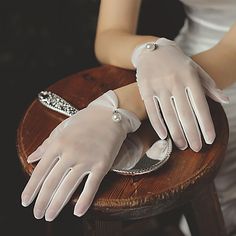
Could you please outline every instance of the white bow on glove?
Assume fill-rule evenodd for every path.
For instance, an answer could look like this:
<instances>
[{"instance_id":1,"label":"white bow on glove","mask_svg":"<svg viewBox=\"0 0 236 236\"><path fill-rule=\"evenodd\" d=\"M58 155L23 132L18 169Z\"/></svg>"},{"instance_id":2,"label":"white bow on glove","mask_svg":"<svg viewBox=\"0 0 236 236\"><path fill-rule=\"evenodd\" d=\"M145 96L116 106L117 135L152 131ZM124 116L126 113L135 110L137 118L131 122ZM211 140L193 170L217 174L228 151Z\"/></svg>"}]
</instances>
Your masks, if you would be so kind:
<instances>
[{"instance_id":1,"label":"white bow on glove","mask_svg":"<svg viewBox=\"0 0 236 236\"><path fill-rule=\"evenodd\" d=\"M141 123L135 114L123 109L118 108L118 100L114 92L110 90L93 101L85 108L79 111L74 115L66 119L62 122L53 130L48 138L27 159L29 163L40 160L33 172L22 194L22 206L28 206L37 197L34 207L34 216L38 219L45 217L46 221L52 221L59 213L69 200L84 177L88 175L84 188L75 206L74 214L81 217L87 210L91 204L103 178L110 169L128 133L136 131L139 127Z\"/></svg>"},{"instance_id":2,"label":"white bow on glove","mask_svg":"<svg viewBox=\"0 0 236 236\"><path fill-rule=\"evenodd\" d=\"M202 145L200 129L207 144L213 143L215 136L215 130L206 98L207 95L217 102L228 103L228 98L223 94L221 90L217 89L214 81L204 70L181 50L175 42L164 38L160 38L155 42L146 43L141 45L134 50L132 57L132 62L136 69L136 77L142 99L144 101L148 116L153 127L161 139L166 139L168 130L172 138L178 148L183 150L189 145L193 151L199 151Z\"/></svg>"}]
</instances>

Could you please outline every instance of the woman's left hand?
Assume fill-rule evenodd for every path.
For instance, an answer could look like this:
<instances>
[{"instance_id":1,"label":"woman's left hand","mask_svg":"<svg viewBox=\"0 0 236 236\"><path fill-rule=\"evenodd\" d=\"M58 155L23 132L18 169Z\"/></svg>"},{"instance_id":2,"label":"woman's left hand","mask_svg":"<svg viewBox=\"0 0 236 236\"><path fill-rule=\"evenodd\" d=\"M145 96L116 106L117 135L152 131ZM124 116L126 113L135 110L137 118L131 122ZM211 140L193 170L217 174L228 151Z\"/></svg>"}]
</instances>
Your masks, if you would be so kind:
<instances>
[{"instance_id":1,"label":"woman's left hand","mask_svg":"<svg viewBox=\"0 0 236 236\"><path fill-rule=\"evenodd\" d=\"M207 144L212 144L215 138L215 129L208 104L206 99L206 95L210 96L214 101L227 103L228 99L216 86L213 79L196 63L189 57L185 55L181 48L173 41L164 38L160 38L155 42L145 43L135 49L132 56L132 62L136 69L136 76L139 90L145 105L148 116L153 127L161 139L165 139L169 133L178 148L184 150L189 145L191 149L197 152L202 148L202 136Z\"/></svg>"},{"instance_id":2,"label":"woman's left hand","mask_svg":"<svg viewBox=\"0 0 236 236\"><path fill-rule=\"evenodd\" d=\"M34 215L38 220L44 217L48 221L53 221L67 203L85 176L88 176L82 192L75 206L74 215L81 216L87 211L93 200L103 178L110 169L128 133L136 131L140 125L140 122L134 114L126 110L118 108L118 99L113 91L109 91L95 100L86 107L62 122L53 130L48 138L26 159L31 163L40 160L33 172L22 194L22 206L28 206L37 197L34 208Z\"/></svg>"}]
</instances>

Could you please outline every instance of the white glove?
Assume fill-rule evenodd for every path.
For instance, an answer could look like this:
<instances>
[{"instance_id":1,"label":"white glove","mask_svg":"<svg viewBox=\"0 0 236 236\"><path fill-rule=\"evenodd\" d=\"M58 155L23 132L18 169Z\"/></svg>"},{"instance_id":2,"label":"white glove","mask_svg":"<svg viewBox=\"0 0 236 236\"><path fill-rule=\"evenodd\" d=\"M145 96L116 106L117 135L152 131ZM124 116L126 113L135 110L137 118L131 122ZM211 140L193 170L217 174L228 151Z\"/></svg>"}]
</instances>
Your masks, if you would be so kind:
<instances>
[{"instance_id":1,"label":"white glove","mask_svg":"<svg viewBox=\"0 0 236 236\"><path fill-rule=\"evenodd\" d=\"M33 172L22 194L22 206L28 206L37 197L34 208L34 216L39 219L45 216L46 221L51 221L55 218L70 199L84 177L88 175L84 188L74 208L74 214L81 217L87 210L91 204L103 178L110 169L128 133L136 131L139 127L141 123L135 114L123 109L118 108L118 100L114 92L110 90L92 102L85 108L79 111L74 115L66 119L62 122L53 130L48 138L27 159L29 163L40 160Z\"/></svg>"},{"instance_id":2,"label":"white glove","mask_svg":"<svg viewBox=\"0 0 236 236\"><path fill-rule=\"evenodd\" d=\"M168 130L172 138L178 148L184 150L188 145L195 151L199 151L202 146L200 129L207 144L213 143L215 136L215 131L205 94L209 96L214 100L218 102L227 103L228 99L220 90L216 88L214 81L210 77L202 68L189 57L185 55L175 42L164 38L161 38L154 42L143 44L135 49L132 55L132 62L136 69L136 77L142 99L144 101L148 116L153 127L161 139L166 139Z\"/></svg>"}]
</instances>

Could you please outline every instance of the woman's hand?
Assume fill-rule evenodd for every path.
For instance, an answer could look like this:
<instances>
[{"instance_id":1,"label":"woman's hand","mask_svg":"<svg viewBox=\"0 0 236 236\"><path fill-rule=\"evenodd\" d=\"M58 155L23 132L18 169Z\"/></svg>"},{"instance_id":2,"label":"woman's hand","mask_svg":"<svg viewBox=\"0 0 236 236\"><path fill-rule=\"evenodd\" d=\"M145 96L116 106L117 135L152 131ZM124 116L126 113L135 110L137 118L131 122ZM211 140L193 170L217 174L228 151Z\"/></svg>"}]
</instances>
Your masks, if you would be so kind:
<instances>
[{"instance_id":1,"label":"woman's hand","mask_svg":"<svg viewBox=\"0 0 236 236\"><path fill-rule=\"evenodd\" d=\"M166 138L168 130L177 147L184 150L188 145L195 151L199 151L202 145L200 129L207 144L213 143L215 136L215 131L205 93L218 102L228 102L228 98L216 87L214 82L204 70L189 57L185 55L175 42L164 38L160 38L155 42L143 44L134 50L132 57L132 62L136 68L137 72L136 77L140 92L143 100L151 123L156 132L162 139Z\"/></svg>"},{"instance_id":2,"label":"woman's hand","mask_svg":"<svg viewBox=\"0 0 236 236\"><path fill-rule=\"evenodd\" d=\"M45 217L47 221L53 221L69 200L84 177L88 175L84 188L74 208L74 214L81 217L87 210L91 204L103 178L110 169L128 133L136 131L140 125L140 122L134 114L123 109L117 108L118 102L116 95L113 91L109 91L95 100L86 107L74 115L68 118L61 123L53 130L48 138L27 158L30 163L40 160L33 172L31 177L22 194L22 206L28 206L37 197L34 208L34 214L37 219Z\"/></svg>"}]
</instances>

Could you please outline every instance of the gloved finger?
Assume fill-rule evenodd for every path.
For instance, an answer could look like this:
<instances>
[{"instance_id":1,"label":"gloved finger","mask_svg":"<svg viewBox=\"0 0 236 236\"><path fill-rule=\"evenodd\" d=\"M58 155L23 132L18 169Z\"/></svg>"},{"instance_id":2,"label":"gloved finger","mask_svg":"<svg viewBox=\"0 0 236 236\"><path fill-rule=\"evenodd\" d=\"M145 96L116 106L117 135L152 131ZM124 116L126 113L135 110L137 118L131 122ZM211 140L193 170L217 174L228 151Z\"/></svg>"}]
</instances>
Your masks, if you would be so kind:
<instances>
[{"instance_id":1,"label":"gloved finger","mask_svg":"<svg viewBox=\"0 0 236 236\"><path fill-rule=\"evenodd\" d=\"M192 60L193 65L198 73L201 84L204 88L206 94L212 99L217 102L221 103L225 103L225 104L229 103L229 98L221 91L223 90L218 89L215 82L207 72L199 65L193 61Z\"/></svg>"},{"instance_id":2,"label":"gloved finger","mask_svg":"<svg viewBox=\"0 0 236 236\"><path fill-rule=\"evenodd\" d=\"M178 116L177 111L176 113L175 105L173 99L169 93L165 93L160 97L159 102L162 113L167 126L171 136L174 142L179 149L183 150L187 148L187 142L184 135Z\"/></svg>"},{"instance_id":3,"label":"gloved finger","mask_svg":"<svg viewBox=\"0 0 236 236\"><path fill-rule=\"evenodd\" d=\"M225 104L229 104L229 97L225 95L222 91L223 90L218 89L214 89L204 88L205 94L213 100L220 103Z\"/></svg>"},{"instance_id":4,"label":"gloved finger","mask_svg":"<svg viewBox=\"0 0 236 236\"><path fill-rule=\"evenodd\" d=\"M28 163L32 163L40 160L43 155L45 152L47 148L51 141L52 140L48 138L46 139L45 139L41 145L33 152L28 156L27 161Z\"/></svg>"},{"instance_id":5,"label":"gloved finger","mask_svg":"<svg viewBox=\"0 0 236 236\"><path fill-rule=\"evenodd\" d=\"M35 168L29 180L22 193L22 204L23 206L27 206L32 202L39 191L40 188L43 182L46 177L58 160L58 150L54 148L50 149L48 149L48 150L40 161Z\"/></svg>"},{"instance_id":6,"label":"gloved finger","mask_svg":"<svg viewBox=\"0 0 236 236\"><path fill-rule=\"evenodd\" d=\"M178 90L180 89L174 91L174 102L179 119L183 128L184 133L186 137L190 147L193 151L198 152L202 147L202 143L201 136L198 124L192 107L187 94L185 90L184 87L182 91Z\"/></svg>"},{"instance_id":7,"label":"gloved finger","mask_svg":"<svg viewBox=\"0 0 236 236\"><path fill-rule=\"evenodd\" d=\"M72 168L68 174L61 183L47 209L45 215L45 220L50 221L54 220L68 202L75 191L85 176L89 174L91 172L86 172L84 168L85 167L77 166Z\"/></svg>"},{"instance_id":8,"label":"gloved finger","mask_svg":"<svg viewBox=\"0 0 236 236\"><path fill-rule=\"evenodd\" d=\"M153 128L161 139L165 139L167 136L167 130L165 125L161 114L160 109L158 102L158 98L156 97L151 97L149 98L144 100L145 105L148 116Z\"/></svg>"},{"instance_id":9,"label":"gloved finger","mask_svg":"<svg viewBox=\"0 0 236 236\"><path fill-rule=\"evenodd\" d=\"M71 167L67 161L62 159L61 158L51 170L47 177L45 179L43 183L35 203L34 210L34 214L35 218L40 219L44 216L46 210L53 196L60 184L64 179L69 172Z\"/></svg>"},{"instance_id":10,"label":"gloved finger","mask_svg":"<svg viewBox=\"0 0 236 236\"><path fill-rule=\"evenodd\" d=\"M75 206L74 210L74 214L80 217L80 216L84 215L92 203L93 200L101 182L106 173L101 169L95 169L91 171L86 182L83 190Z\"/></svg>"},{"instance_id":11,"label":"gloved finger","mask_svg":"<svg viewBox=\"0 0 236 236\"><path fill-rule=\"evenodd\" d=\"M196 84L191 90L188 86L186 89L187 96L188 96L194 112L197 118L197 120L204 138L205 142L208 144L212 144L216 136L213 122L209 108L205 95L202 89L201 85Z\"/></svg>"}]
</instances>

